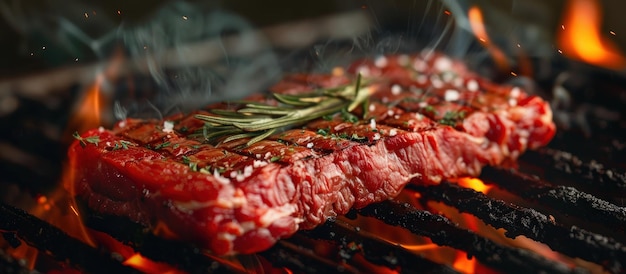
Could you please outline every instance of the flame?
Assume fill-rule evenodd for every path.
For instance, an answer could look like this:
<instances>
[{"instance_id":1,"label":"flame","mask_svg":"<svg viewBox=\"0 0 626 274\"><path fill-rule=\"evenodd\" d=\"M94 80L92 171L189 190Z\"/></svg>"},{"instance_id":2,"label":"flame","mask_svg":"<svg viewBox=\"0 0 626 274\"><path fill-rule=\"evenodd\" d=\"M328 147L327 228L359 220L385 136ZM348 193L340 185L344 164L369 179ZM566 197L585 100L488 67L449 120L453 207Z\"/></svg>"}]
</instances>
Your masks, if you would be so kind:
<instances>
[{"instance_id":1,"label":"flame","mask_svg":"<svg viewBox=\"0 0 626 274\"><path fill-rule=\"evenodd\" d=\"M456 270L462 273L475 273L476 264L476 260L475 257L469 258L468 257L467 253L462 251L457 251L457 253L453 264L452 267Z\"/></svg>"},{"instance_id":2,"label":"flame","mask_svg":"<svg viewBox=\"0 0 626 274\"><path fill-rule=\"evenodd\" d=\"M461 178L457 180L457 183L461 186L468 188L470 188L476 191L480 192L486 195L493 186L489 185L487 185L481 180L477 178L464 177L466 178Z\"/></svg>"},{"instance_id":3,"label":"flame","mask_svg":"<svg viewBox=\"0 0 626 274\"><path fill-rule=\"evenodd\" d=\"M73 133L74 131L83 132L90 129L95 128L101 125L101 112L105 103L106 103L101 94L101 86L104 80L104 75L98 75L95 82L89 87L85 93L77 110L73 114L69 124L68 130L69 134Z\"/></svg>"},{"instance_id":4,"label":"flame","mask_svg":"<svg viewBox=\"0 0 626 274\"><path fill-rule=\"evenodd\" d=\"M488 35L486 30L482 13L480 9L476 6L472 6L468 11L468 18L471 28L473 32L476 37L481 43L489 52L492 56L496 64L501 71L509 71L509 65L506 56L503 51L499 49L496 45L492 43Z\"/></svg>"},{"instance_id":5,"label":"flame","mask_svg":"<svg viewBox=\"0 0 626 274\"><path fill-rule=\"evenodd\" d=\"M561 49L559 51L568 56L588 63L608 68L617 69L624 68L626 64L626 60L613 43L601 34L600 28L602 17L598 1L594 0L569 0L559 33L558 43Z\"/></svg>"},{"instance_id":6,"label":"flame","mask_svg":"<svg viewBox=\"0 0 626 274\"><path fill-rule=\"evenodd\" d=\"M170 274L185 273L166 264L152 261L144 257L140 253L135 253L130 257L123 262L124 265L127 265L146 273L155 273Z\"/></svg>"}]
</instances>

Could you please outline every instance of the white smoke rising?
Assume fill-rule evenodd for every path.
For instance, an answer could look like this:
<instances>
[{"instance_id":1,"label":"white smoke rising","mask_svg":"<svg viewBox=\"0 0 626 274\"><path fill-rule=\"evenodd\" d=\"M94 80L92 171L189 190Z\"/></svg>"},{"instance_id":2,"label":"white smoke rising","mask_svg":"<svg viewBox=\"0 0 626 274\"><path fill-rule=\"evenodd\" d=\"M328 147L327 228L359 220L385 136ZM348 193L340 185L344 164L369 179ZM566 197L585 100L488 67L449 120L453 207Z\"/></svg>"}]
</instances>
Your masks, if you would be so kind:
<instances>
[{"instance_id":1,"label":"white smoke rising","mask_svg":"<svg viewBox=\"0 0 626 274\"><path fill-rule=\"evenodd\" d=\"M248 52L243 47L267 43L263 37L252 32L253 26L241 17L223 10L205 11L185 2L175 2L163 8L145 23L130 27L122 27L118 33L132 60L146 61L151 76L157 84L163 88L162 100L166 101L165 105L179 105L184 108L197 108L211 101L240 98L252 92L259 91L281 74L276 56L267 48Z\"/></svg>"}]
</instances>

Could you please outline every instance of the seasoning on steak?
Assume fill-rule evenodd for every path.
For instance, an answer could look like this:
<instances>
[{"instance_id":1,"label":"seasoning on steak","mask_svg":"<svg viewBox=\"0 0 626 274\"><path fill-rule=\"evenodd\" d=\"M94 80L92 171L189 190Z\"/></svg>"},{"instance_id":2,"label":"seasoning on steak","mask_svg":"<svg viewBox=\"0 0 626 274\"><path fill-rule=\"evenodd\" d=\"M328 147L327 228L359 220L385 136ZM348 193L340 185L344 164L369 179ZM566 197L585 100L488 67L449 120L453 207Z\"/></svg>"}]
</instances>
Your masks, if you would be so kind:
<instances>
[{"instance_id":1,"label":"seasoning on steak","mask_svg":"<svg viewBox=\"0 0 626 274\"><path fill-rule=\"evenodd\" d=\"M338 114L330 119L313 120L301 128L290 129L248 146L245 139L214 145L206 143L202 135L203 122L193 116L198 113L210 114L206 111L170 117L164 120L145 120L129 119L119 122L113 130L96 129L86 132L70 147L69 154L76 176L73 188L77 196L96 212L125 216L152 227L158 235L196 243L218 254L251 253L267 249L280 238L288 237L300 229L311 229L330 217L343 214L353 207L357 208L395 197L407 182L419 184L438 183L443 179L464 176L477 176L483 166L510 164L525 150L545 145L555 133L551 110L546 102L515 87L496 85L471 73L459 62L440 55L417 55L413 56L399 55L357 62L347 70L349 74L359 73L371 80L373 92L366 108L357 110L354 115ZM317 88L346 84L353 76L307 75L290 75L275 86L273 92L295 94Z\"/></svg>"}]
</instances>

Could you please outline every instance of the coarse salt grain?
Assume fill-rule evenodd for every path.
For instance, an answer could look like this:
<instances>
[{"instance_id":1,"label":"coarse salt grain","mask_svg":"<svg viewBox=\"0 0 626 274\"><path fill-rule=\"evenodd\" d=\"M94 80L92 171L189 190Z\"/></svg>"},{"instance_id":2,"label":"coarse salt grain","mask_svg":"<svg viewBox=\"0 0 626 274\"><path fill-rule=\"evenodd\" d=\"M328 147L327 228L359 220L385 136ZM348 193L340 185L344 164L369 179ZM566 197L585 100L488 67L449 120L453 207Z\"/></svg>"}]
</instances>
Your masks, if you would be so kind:
<instances>
[{"instance_id":1,"label":"coarse salt grain","mask_svg":"<svg viewBox=\"0 0 626 274\"><path fill-rule=\"evenodd\" d=\"M373 112L376 108L377 107L373 104L370 104L368 109L369 109L370 112Z\"/></svg>"},{"instance_id":2,"label":"coarse salt grain","mask_svg":"<svg viewBox=\"0 0 626 274\"><path fill-rule=\"evenodd\" d=\"M171 133L173 132L174 124L172 121L164 121L163 124L163 130L161 130L165 133Z\"/></svg>"},{"instance_id":3,"label":"coarse salt grain","mask_svg":"<svg viewBox=\"0 0 626 274\"><path fill-rule=\"evenodd\" d=\"M376 120L374 119L370 119L370 127L372 130L376 129L377 123L376 125Z\"/></svg>"},{"instance_id":4,"label":"coarse salt grain","mask_svg":"<svg viewBox=\"0 0 626 274\"><path fill-rule=\"evenodd\" d=\"M453 66L452 60L447 57L439 57L434 63L434 68L439 71L448 71L452 69L452 64Z\"/></svg>"},{"instance_id":5,"label":"coarse salt grain","mask_svg":"<svg viewBox=\"0 0 626 274\"><path fill-rule=\"evenodd\" d=\"M402 89L401 85L395 84L391 87L391 93L394 95L399 95L401 93Z\"/></svg>"},{"instance_id":6,"label":"coarse salt grain","mask_svg":"<svg viewBox=\"0 0 626 274\"><path fill-rule=\"evenodd\" d=\"M315 145L311 142L307 143L306 147L310 149L314 147L312 146Z\"/></svg>"},{"instance_id":7,"label":"coarse salt grain","mask_svg":"<svg viewBox=\"0 0 626 274\"><path fill-rule=\"evenodd\" d=\"M391 129L389 132L389 136L396 136L397 134L397 130L395 129Z\"/></svg>"},{"instance_id":8,"label":"coarse salt grain","mask_svg":"<svg viewBox=\"0 0 626 274\"><path fill-rule=\"evenodd\" d=\"M382 68L387 66L388 65L388 61L386 57L385 56L381 56L375 59L375 66L379 68Z\"/></svg>"},{"instance_id":9,"label":"coarse salt grain","mask_svg":"<svg viewBox=\"0 0 626 274\"><path fill-rule=\"evenodd\" d=\"M466 85L468 90L472 92L478 91L479 87L479 85L477 81L473 79L472 79L468 81Z\"/></svg>"},{"instance_id":10,"label":"coarse salt grain","mask_svg":"<svg viewBox=\"0 0 626 274\"><path fill-rule=\"evenodd\" d=\"M460 96L460 94L457 90L451 89L449 89L445 91L444 98L445 101L455 101L459 100Z\"/></svg>"},{"instance_id":11,"label":"coarse salt grain","mask_svg":"<svg viewBox=\"0 0 626 274\"><path fill-rule=\"evenodd\" d=\"M513 87L510 92L510 96L513 97L519 97L520 93L521 93L521 89L518 87Z\"/></svg>"},{"instance_id":12,"label":"coarse salt grain","mask_svg":"<svg viewBox=\"0 0 626 274\"><path fill-rule=\"evenodd\" d=\"M104 127L100 126L98 129L99 132L101 133L105 131Z\"/></svg>"},{"instance_id":13,"label":"coarse salt grain","mask_svg":"<svg viewBox=\"0 0 626 274\"><path fill-rule=\"evenodd\" d=\"M375 133L373 137L373 140L377 140L381 139L381 135L379 133Z\"/></svg>"}]
</instances>

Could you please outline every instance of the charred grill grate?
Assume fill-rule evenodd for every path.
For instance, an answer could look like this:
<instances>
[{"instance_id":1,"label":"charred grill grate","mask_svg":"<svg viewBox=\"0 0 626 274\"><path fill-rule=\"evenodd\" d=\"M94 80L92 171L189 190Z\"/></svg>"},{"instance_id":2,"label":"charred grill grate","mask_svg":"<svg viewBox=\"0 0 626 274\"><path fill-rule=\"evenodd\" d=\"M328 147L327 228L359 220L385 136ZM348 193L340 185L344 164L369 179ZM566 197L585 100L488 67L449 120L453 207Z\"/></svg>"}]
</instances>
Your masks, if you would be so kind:
<instances>
[{"instance_id":1,"label":"charred grill grate","mask_svg":"<svg viewBox=\"0 0 626 274\"><path fill-rule=\"evenodd\" d=\"M132 247L144 256L155 261L164 262L190 273L223 272L242 273L246 271L243 267L263 268L271 264L274 269L284 267L294 272L303 273L338 272L353 273L366 272L369 267L381 267L405 273L456 273L450 266L428 260L398 244L389 242L381 235L362 230L347 221L352 218L373 218L390 226L399 227L416 235L427 237L437 245L452 247L474 257L486 268L506 272L586 273L587 269L570 266L523 249L498 243L464 228L442 215L432 213L398 201L388 201L351 212L348 216L330 220L312 231L301 231L291 238L283 240L267 251L252 256L236 258L243 264L237 264L205 254L195 246L166 240L154 236L143 227L124 218L87 214L86 224L94 230L101 231ZM568 152L553 146L531 151L522 156L519 170L487 167L480 178L515 197L495 198L448 182L433 186L409 186L404 192L414 197L419 195L418 202L424 204L430 201L442 202L459 211L474 215L487 224L506 231L505 236L512 238L521 235L545 244L561 254L595 263L611 273L624 273L626 263L626 210L623 199L626 194L626 174L618 167L606 167L594 161L579 158L576 151ZM94 273L132 273L138 271L122 264L117 256L108 251L90 247L43 221L15 207L0 204L0 230L6 243L14 246L24 242L37 248L46 260ZM3 255L0 259L0 273L27 273L27 268ZM562 137L557 136L556 146L563 146L559 142ZM566 130L564 134L576 134ZM600 134L611 134L603 130Z\"/></svg>"},{"instance_id":2,"label":"charred grill grate","mask_svg":"<svg viewBox=\"0 0 626 274\"><path fill-rule=\"evenodd\" d=\"M568 227L531 208L526 208L489 197L479 192L450 183L434 186L410 186L407 191L419 192L423 201L440 201L478 217L486 223L498 228L504 228L508 237L522 235L546 244L555 250L569 256L578 257L601 265L610 272L619 273L624 271L626 252L624 245L614 239L573 226ZM269 250L258 255L275 266L286 267L297 272L311 273L327 271L353 273L361 272L362 261L354 260L354 256L361 256L370 264L382 266L408 273L414 271L440 273L455 273L450 267L433 262L414 254L398 245L387 242L376 235L361 230L339 219L330 221L311 231L302 231L292 238L284 240ZM417 235L429 237L434 243L462 250L475 257L486 266L503 272L515 272L519 271L561 273L585 273L584 269L577 268L573 269L562 263L553 261L526 250L501 245L460 227L443 216L415 208L411 205L392 201L372 205L352 213L377 219L389 225L402 227ZM1 208L4 221L0 229L7 240L17 237L53 256L56 260L67 261L81 269L93 272L134 272L107 253L90 247L31 215L4 204ZM123 218L88 214L87 225L93 229L102 231L131 246L138 252L152 260L166 262L190 273L213 272L241 272L245 270L224 260L206 255L194 246L164 240L150 234L146 229ZM500 186L522 197L538 201L577 217L610 224L623 233L624 223L623 219L624 209L570 187L565 191L557 191L563 186L551 186L531 176L514 171L488 167L483 174L484 180L496 182ZM320 241L331 245L336 256L329 259L326 254L317 254L311 246L318 245Z\"/></svg>"},{"instance_id":3,"label":"charred grill grate","mask_svg":"<svg viewBox=\"0 0 626 274\"><path fill-rule=\"evenodd\" d=\"M497 168L485 168L480 178L512 194L515 199L498 199L449 183L433 186L411 186L404 192L419 193L419 202L438 201L449 205L458 211L470 213L491 226L504 229L508 238L522 235L547 245L562 254L590 261L613 273L626 273L626 209L622 197L626 197L626 174L617 167L607 167L589 159L600 159L604 164L612 161L623 164L624 147L619 138L626 130L624 123L606 122L604 127L601 119L596 119L590 125L594 131L594 144L587 145L590 139L573 130L560 131L551 147L528 152L520 158L522 171ZM258 267L285 267L296 273L366 272L368 267L382 267L404 273L456 273L450 266L428 260L399 245L386 241L382 235L371 233L349 223L343 217L331 220L311 231L301 231L292 237L281 241L267 251L251 256L238 258L245 266ZM586 273L587 269L575 268L523 249L501 244L463 228L444 216L432 213L401 202L387 201L352 212L348 218L373 218L390 226L399 227L417 235L426 237L438 245L451 247L465 252L487 267L498 271L530 273ZM132 273L137 271L122 264L115 254L88 246L47 223L17 208L0 203L0 230L7 244L17 245L24 242L40 250L40 254L61 265L67 264L91 273ZM143 227L123 218L86 214L86 223L92 229L104 232L132 247L146 257L155 261L164 262L191 273L223 272L242 273L247 271L240 265L205 254L195 246L166 240L154 236ZM59 140L50 140L34 129L20 134L6 133L5 139L27 149L26 152L42 151L44 155L63 155L52 151L60 147ZM31 167L26 168L18 163L11 163L6 169L8 178L27 183L21 186L34 192L42 191L36 182L45 181L47 174L41 174ZM25 273L26 268L0 253L0 273ZM68 114L45 109L39 102L26 102L30 109L43 109L41 116L54 118ZM29 118L28 113L16 113L6 119L11 128L18 128ZM60 169L60 161L44 161L41 165L51 170ZM597 103L609 105L620 101L601 98ZM42 147L32 147L33 143ZM552 218L557 213L562 216Z\"/></svg>"}]
</instances>

